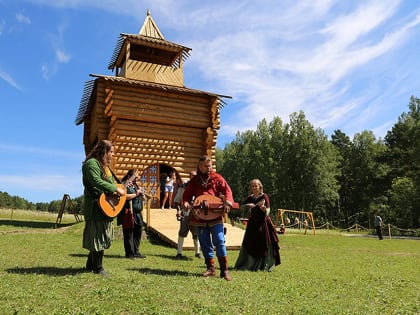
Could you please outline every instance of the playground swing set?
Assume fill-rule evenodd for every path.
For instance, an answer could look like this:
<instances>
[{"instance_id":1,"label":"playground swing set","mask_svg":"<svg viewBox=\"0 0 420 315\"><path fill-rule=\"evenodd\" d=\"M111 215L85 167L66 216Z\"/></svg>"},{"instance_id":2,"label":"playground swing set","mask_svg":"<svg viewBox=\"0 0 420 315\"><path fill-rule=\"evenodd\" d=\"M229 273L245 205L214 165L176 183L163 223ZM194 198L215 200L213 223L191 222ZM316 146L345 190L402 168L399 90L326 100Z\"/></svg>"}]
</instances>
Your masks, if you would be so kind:
<instances>
[{"instance_id":1,"label":"playground swing set","mask_svg":"<svg viewBox=\"0 0 420 315\"><path fill-rule=\"evenodd\" d=\"M278 209L277 214L277 225L280 226L280 233L284 235L286 228L298 228L299 230L304 229L304 233L307 234L308 227L312 229L314 236L315 234L315 224L312 212L295 210L282 209Z\"/></svg>"}]
</instances>

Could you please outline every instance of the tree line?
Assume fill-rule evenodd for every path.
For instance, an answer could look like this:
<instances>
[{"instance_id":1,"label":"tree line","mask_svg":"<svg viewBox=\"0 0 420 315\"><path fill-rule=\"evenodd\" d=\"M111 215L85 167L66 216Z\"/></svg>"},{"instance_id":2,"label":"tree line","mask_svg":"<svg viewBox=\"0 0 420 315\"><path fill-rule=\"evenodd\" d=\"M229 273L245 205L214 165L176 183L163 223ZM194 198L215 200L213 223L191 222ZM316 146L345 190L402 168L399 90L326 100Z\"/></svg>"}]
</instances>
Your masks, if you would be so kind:
<instances>
[{"instance_id":1,"label":"tree line","mask_svg":"<svg viewBox=\"0 0 420 315\"><path fill-rule=\"evenodd\" d=\"M411 96L408 112L401 115L396 123L383 139L377 139L373 133L366 130L355 134L352 139L340 130L335 130L329 139L321 129L314 128L305 117L303 112L292 113L287 124L275 116L270 123L264 119L260 121L255 131L239 132L231 143L225 145L224 149L216 149L217 169L231 185L235 197L240 203L249 193L248 183L251 179L258 178L263 182L265 192L269 194L273 209L282 209L312 211L318 225L328 222L343 229L356 223L369 228L373 228L373 213L378 212L386 222L401 228L415 228L420 226L420 99Z\"/></svg>"},{"instance_id":2,"label":"tree line","mask_svg":"<svg viewBox=\"0 0 420 315\"><path fill-rule=\"evenodd\" d=\"M6 192L0 192L0 208L15 209L28 210L49 212L56 213L60 210L61 206L62 200L55 200L48 202L42 202L34 203L27 200L21 197L12 195ZM83 201L83 196L75 198L71 200L74 208L79 210L82 209ZM70 205L67 201L66 204L65 211L70 212Z\"/></svg>"}]
</instances>

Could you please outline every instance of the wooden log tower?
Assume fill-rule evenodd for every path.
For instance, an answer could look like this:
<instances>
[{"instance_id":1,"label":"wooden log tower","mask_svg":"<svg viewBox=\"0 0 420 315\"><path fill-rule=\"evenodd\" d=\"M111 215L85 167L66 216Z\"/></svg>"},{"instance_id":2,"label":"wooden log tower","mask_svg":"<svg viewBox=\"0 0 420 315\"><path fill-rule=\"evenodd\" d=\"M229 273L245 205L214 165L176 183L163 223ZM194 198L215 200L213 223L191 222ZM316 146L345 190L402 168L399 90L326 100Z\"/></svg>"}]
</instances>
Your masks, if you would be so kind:
<instances>
[{"instance_id":1,"label":"wooden log tower","mask_svg":"<svg viewBox=\"0 0 420 315\"><path fill-rule=\"evenodd\" d=\"M152 196L151 207L160 207L160 176L174 170L182 179L188 179L189 172L195 169L199 156L206 154L213 158L215 167L215 149L220 122L220 108L225 105L223 99L231 97L184 87L183 65L192 49L165 40L148 10L146 18L138 34L121 33L108 67L115 75L106 75L90 74L93 79L86 82L75 122L76 125L84 124L83 144L87 155L99 140L108 139L112 141L115 147L115 157L112 167L118 177L122 178L129 169L139 169L141 173L140 185Z\"/></svg>"}]
</instances>

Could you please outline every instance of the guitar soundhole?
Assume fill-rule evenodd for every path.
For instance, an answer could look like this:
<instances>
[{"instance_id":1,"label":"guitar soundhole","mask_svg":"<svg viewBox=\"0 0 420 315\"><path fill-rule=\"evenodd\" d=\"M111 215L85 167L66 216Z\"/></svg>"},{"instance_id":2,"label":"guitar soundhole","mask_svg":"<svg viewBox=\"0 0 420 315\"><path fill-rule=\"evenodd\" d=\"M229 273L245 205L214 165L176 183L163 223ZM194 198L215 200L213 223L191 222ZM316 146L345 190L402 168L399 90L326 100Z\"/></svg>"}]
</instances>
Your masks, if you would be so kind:
<instances>
[{"instance_id":1,"label":"guitar soundhole","mask_svg":"<svg viewBox=\"0 0 420 315\"><path fill-rule=\"evenodd\" d=\"M114 211L115 211L115 206L118 205L120 197L120 196L115 194L113 195L108 196L107 200L110 205L111 205Z\"/></svg>"}]
</instances>

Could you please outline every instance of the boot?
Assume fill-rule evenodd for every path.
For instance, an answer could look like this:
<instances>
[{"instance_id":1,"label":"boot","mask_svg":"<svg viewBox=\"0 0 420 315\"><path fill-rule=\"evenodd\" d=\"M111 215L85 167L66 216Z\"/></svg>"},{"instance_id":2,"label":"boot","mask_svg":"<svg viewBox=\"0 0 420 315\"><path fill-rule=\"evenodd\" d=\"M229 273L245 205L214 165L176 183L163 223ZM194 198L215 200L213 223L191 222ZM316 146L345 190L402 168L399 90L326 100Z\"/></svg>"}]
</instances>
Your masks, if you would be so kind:
<instances>
[{"instance_id":1,"label":"boot","mask_svg":"<svg viewBox=\"0 0 420 315\"><path fill-rule=\"evenodd\" d=\"M184 241L184 237L180 236L178 236L177 250L177 254L176 258L179 259L183 258L182 254Z\"/></svg>"},{"instance_id":2,"label":"boot","mask_svg":"<svg viewBox=\"0 0 420 315\"><path fill-rule=\"evenodd\" d=\"M204 273L203 274L204 277L215 276L216 274L214 260L214 258L205 258L205 261L207 268L206 272Z\"/></svg>"},{"instance_id":3,"label":"boot","mask_svg":"<svg viewBox=\"0 0 420 315\"><path fill-rule=\"evenodd\" d=\"M201 258L200 249L200 247L198 239L196 238L197 239L193 239L195 253L195 257L197 258Z\"/></svg>"},{"instance_id":4,"label":"boot","mask_svg":"<svg viewBox=\"0 0 420 315\"><path fill-rule=\"evenodd\" d=\"M134 256L137 257L142 256L139 251L141 240L141 231L139 236L135 234L133 238L134 252Z\"/></svg>"},{"instance_id":5,"label":"boot","mask_svg":"<svg viewBox=\"0 0 420 315\"><path fill-rule=\"evenodd\" d=\"M86 266L86 270L89 271L93 271L93 263L92 258L93 260L92 256L92 252L90 251L87 258Z\"/></svg>"},{"instance_id":6,"label":"boot","mask_svg":"<svg viewBox=\"0 0 420 315\"><path fill-rule=\"evenodd\" d=\"M220 267L220 277L223 278L227 281L231 281L232 279L228 270L228 267L227 256L223 257L218 257L218 259Z\"/></svg>"},{"instance_id":7,"label":"boot","mask_svg":"<svg viewBox=\"0 0 420 315\"><path fill-rule=\"evenodd\" d=\"M95 274L99 274L105 277L109 276L108 275L105 271L102 263L103 259L104 251L100 251L98 252L92 252L93 270L93 271Z\"/></svg>"}]
</instances>

